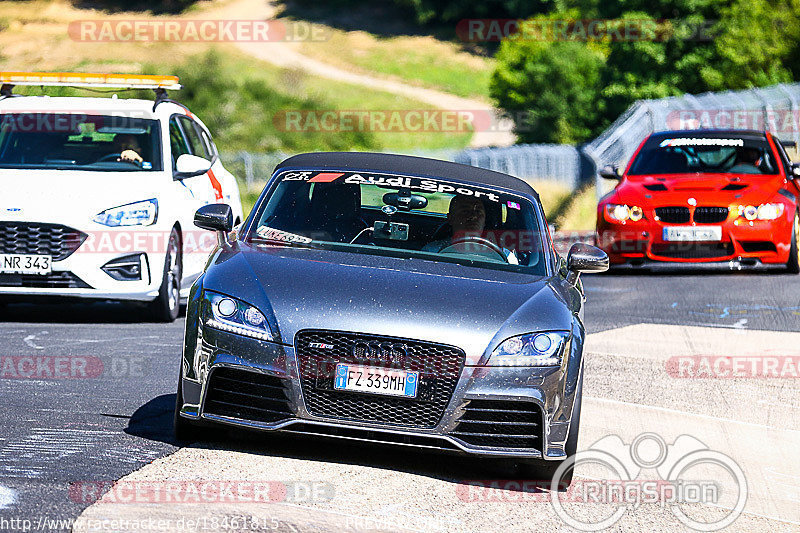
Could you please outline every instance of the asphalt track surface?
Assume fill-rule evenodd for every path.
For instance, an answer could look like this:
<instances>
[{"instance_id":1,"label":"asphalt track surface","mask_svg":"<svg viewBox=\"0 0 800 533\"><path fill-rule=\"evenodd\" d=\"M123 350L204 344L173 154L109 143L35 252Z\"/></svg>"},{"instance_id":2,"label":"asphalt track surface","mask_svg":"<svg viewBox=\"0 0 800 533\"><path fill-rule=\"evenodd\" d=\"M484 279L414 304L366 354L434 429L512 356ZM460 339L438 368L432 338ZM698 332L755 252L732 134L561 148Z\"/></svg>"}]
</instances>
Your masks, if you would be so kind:
<instances>
[{"instance_id":1,"label":"asphalt track surface","mask_svg":"<svg viewBox=\"0 0 800 533\"><path fill-rule=\"evenodd\" d=\"M51 521L75 519L92 503L88 487L103 492L109 484L177 451L173 457L142 469L146 480L165 472L180 479L204 469L225 479L245 479L249 470L262 468L262 476L276 476L289 467L298 479L329 479L340 499L347 496L348 487L358 486L362 512L343 512L342 516L362 516L390 504L376 487L395 484L394 493L426 488L434 494L463 480L516 475L466 459L377 447L336 447L310 439L229 432L230 441L179 448L170 434L184 319L172 324L143 323L139 310L121 304L101 303L52 306L17 304L0 308L0 344L5 364L18 365L21 356L33 357L40 373L55 372L56 364L67 377L40 379L9 375L20 367L4 367L0 388L0 530L19 530L28 518L32 530L68 531L71 523L59 524ZM639 274L583 276L587 295L586 326L594 341L587 346L599 355L587 358L585 394L591 398L583 414L581 446L586 447L616 424L626 443L641 432L655 431L671 441L672 429L698 433L704 443L724 450L731 433L746 442L746 449L764 459L749 472L752 508L733 525L743 530L755 527L789 531L799 528L800 516L785 505L800 498L800 472L790 471L797 466L782 464L784 456L774 449L797 444L800 398L795 380L671 380L664 377L664 357L671 355L701 355L726 344L775 353L797 346L800 319L800 277L786 274L734 273ZM408 529L455 530L485 530L495 507L475 506L451 516L454 506L433 496L403 512L436 514L437 504L452 522L414 521ZM305 507L281 508L267 530L321 530L341 528L331 509ZM676 523L657 514L634 511L625 528L674 530ZM550 520L556 528L561 524L547 507L534 508L510 525L533 530ZM74 378L58 357L89 371L90 377ZM104 515L143 513L141 509L120 506L102 509ZM779 487L778 496L760 498L758 481ZM169 507L145 511L169 515ZM341 467L354 477L343 482ZM221 460L227 470L215 472ZM195 512L187 505L179 513ZM652 411L637 412L642 404ZM394 522L397 530L409 525ZM403 509L402 497L394 503Z\"/></svg>"}]
</instances>

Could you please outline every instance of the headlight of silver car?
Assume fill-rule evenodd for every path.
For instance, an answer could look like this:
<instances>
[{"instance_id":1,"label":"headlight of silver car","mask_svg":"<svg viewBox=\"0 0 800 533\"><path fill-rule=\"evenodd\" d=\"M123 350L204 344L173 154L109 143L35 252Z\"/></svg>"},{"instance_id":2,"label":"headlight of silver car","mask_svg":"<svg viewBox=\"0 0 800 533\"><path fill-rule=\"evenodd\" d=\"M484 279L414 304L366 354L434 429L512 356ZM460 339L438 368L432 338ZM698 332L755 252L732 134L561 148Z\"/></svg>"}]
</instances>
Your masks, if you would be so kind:
<instances>
[{"instance_id":1,"label":"headlight of silver car","mask_svg":"<svg viewBox=\"0 0 800 533\"><path fill-rule=\"evenodd\" d=\"M512 337L502 342L493 352L488 362L489 366L557 366L561 364L566 341L569 336L569 332L545 332L533 333Z\"/></svg>"},{"instance_id":2,"label":"headlight of silver car","mask_svg":"<svg viewBox=\"0 0 800 533\"><path fill-rule=\"evenodd\" d=\"M251 337L261 340L272 341L273 337L270 327L263 313L253 306L240 300L214 292L204 291L203 297L204 301L204 325L228 332Z\"/></svg>"}]
</instances>

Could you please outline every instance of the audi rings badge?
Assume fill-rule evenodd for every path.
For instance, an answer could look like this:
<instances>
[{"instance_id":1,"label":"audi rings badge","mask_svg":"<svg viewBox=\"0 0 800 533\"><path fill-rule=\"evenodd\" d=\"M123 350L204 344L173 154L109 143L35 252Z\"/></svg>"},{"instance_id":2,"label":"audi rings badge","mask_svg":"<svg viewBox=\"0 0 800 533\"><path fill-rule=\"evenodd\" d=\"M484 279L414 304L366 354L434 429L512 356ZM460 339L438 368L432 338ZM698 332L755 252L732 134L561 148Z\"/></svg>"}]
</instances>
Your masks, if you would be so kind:
<instances>
[{"instance_id":1,"label":"audi rings badge","mask_svg":"<svg viewBox=\"0 0 800 533\"><path fill-rule=\"evenodd\" d=\"M354 359L365 364L372 365L389 365L400 368L404 367L408 354L408 347L404 344L400 343L359 341L354 344L351 352Z\"/></svg>"}]
</instances>

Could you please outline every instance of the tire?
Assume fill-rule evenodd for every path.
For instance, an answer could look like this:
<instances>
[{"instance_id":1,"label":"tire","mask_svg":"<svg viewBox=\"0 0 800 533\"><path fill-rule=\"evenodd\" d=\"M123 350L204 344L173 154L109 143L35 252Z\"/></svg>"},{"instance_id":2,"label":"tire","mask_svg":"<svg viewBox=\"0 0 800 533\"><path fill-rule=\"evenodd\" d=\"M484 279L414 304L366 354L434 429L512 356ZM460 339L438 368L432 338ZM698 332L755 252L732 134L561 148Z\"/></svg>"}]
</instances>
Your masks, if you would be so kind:
<instances>
[{"instance_id":1,"label":"tire","mask_svg":"<svg viewBox=\"0 0 800 533\"><path fill-rule=\"evenodd\" d=\"M182 260L180 248L180 238L177 229L173 227L169 238L161 284L157 298L149 304L150 317L159 322L173 322L178 316L180 308L180 289L182 277Z\"/></svg>"},{"instance_id":2,"label":"tire","mask_svg":"<svg viewBox=\"0 0 800 533\"><path fill-rule=\"evenodd\" d=\"M553 476L566 459L557 461L539 460L532 460L527 462L522 465L525 477L531 479L543 481L548 489ZM569 432L565 448L565 452L568 458L576 454L578 441L582 400L582 394L583 374L581 374L576 391L575 399ZM559 491L566 491L570 484L572 483L574 471L571 467L562 475L559 487Z\"/></svg>"},{"instance_id":3,"label":"tire","mask_svg":"<svg viewBox=\"0 0 800 533\"><path fill-rule=\"evenodd\" d=\"M183 405L182 389L181 384L181 377L179 376L175 407L173 421L173 427L174 437L180 442L195 442L201 439L201 431L199 427L180 415L180 411Z\"/></svg>"},{"instance_id":4,"label":"tire","mask_svg":"<svg viewBox=\"0 0 800 533\"><path fill-rule=\"evenodd\" d=\"M793 223L791 235L791 241L789 258L786 265L789 273L796 274L800 273L800 254L798 254L798 242L800 242L800 217L796 211Z\"/></svg>"}]
</instances>

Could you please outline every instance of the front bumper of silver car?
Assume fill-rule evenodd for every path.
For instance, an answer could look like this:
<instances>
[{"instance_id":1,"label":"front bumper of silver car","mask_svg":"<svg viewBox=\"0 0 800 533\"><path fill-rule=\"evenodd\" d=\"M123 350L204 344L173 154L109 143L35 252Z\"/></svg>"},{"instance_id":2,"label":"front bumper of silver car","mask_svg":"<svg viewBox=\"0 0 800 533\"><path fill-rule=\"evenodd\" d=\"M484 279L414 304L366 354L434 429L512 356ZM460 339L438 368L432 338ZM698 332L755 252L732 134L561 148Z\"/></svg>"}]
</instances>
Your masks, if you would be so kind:
<instances>
[{"instance_id":1,"label":"front bumper of silver car","mask_svg":"<svg viewBox=\"0 0 800 533\"><path fill-rule=\"evenodd\" d=\"M580 369L581 342L569 342L564 364L558 367L516 367L462 366L454 388L436 421L428 425L410 425L401 420L360 420L356 417L323 415L310 410L303 388L295 347L253 339L205 327L200 333L191 358L184 358L181 384L184 403L180 413L185 418L266 431L281 431L367 442L382 443L480 456L557 460L566 458L565 448ZM414 400L401 400L413 405Z\"/></svg>"}]
</instances>

